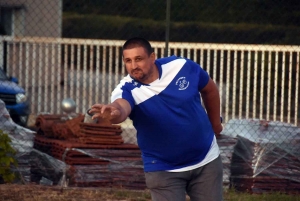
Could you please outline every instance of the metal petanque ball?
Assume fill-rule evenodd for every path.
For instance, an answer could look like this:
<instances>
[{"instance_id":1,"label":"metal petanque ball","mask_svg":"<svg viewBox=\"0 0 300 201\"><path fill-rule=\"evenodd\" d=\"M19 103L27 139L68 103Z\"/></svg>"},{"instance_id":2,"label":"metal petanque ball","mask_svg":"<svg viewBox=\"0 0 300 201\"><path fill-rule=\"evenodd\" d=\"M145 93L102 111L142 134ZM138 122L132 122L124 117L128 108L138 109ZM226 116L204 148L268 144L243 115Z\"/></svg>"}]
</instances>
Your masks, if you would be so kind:
<instances>
[{"instance_id":1,"label":"metal petanque ball","mask_svg":"<svg viewBox=\"0 0 300 201\"><path fill-rule=\"evenodd\" d=\"M62 110L66 113L71 113L75 112L76 108L76 104L74 100L70 98L67 98L63 100L61 104Z\"/></svg>"}]
</instances>

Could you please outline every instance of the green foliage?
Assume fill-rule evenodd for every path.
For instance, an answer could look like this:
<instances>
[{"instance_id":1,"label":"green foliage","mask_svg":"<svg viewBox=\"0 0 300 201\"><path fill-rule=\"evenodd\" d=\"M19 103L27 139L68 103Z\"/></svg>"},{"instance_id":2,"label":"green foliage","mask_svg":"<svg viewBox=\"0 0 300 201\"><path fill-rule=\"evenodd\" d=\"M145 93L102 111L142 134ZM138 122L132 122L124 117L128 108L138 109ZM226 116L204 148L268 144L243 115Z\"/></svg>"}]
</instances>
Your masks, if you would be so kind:
<instances>
[{"instance_id":1,"label":"green foliage","mask_svg":"<svg viewBox=\"0 0 300 201\"><path fill-rule=\"evenodd\" d=\"M83 15L72 13L64 13L63 22L63 37L74 38L81 38L104 39L118 39L116 40L124 39L128 39L128 37L132 37L132 34L143 36L154 36L157 38L155 39L162 38L163 40L164 36L165 24L158 21L150 20L139 20L138 18L122 17L118 16L100 15L93 15L95 14L87 15Z\"/></svg>"},{"instance_id":2,"label":"green foliage","mask_svg":"<svg viewBox=\"0 0 300 201\"><path fill-rule=\"evenodd\" d=\"M170 16L171 20L170 37L170 41L191 42L235 43L240 44L269 44L300 45L300 30L299 26L300 18L300 0L263 0L265 1L251 0L244 1L236 0L227 1L221 0L171 0ZM63 0L63 37L76 38L113 39L122 40L127 39L133 36L141 36L153 41L164 41L166 33L166 1L148 0L129 0L125 1L115 0Z\"/></svg>"},{"instance_id":3,"label":"green foliage","mask_svg":"<svg viewBox=\"0 0 300 201\"><path fill-rule=\"evenodd\" d=\"M257 24L266 25L270 24L277 25L289 25L298 26L300 21L300 5L299 0L249 0L245 1L237 0L226 1L222 0L171 0L171 21L178 22L185 22L196 21L208 23L235 23ZM166 16L166 0L162 1L154 0L128 0L124 1L116 0L63 0L63 12L75 12L83 14L89 14L114 15L136 17L140 19L151 19L161 21L165 20Z\"/></svg>"},{"instance_id":4,"label":"green foliage","mask_svg":"<svg viewBox=\"0 0 300 201\"><path fill-rule=\"evenodd\" d=\"M272 25L248 24L242 23L237 24L223 23L207 23L196 21L192 21L190 22L172 22L170 28L170 41L174 42L178 41L183 42L202 42L225 43L250 44L275 44L296 45L300 45L300 28L297 26L285 26L281 25L276 26ZM85 14L71 13L65 12L63 18L63 37L74 38L110 39L124 40L134 36L141 36L153 41L165 41L165 21L157 21L150 19L144 19L129 17L113 16L107 15Z\"/></svg>"},{"instance_id":5,"label":"green foliage","mask_svg":"<svg viewBox=\"0 0 300 201\"><path fill-rule=\"evenodd\" d=\"M17 166L17 162L15 158L14 157L16 153L16 151L12 148L10 144L9 144L11 141L7 134L3 133L2 129L1 131L0 129L0 175L6 183L12 182L15 178L15 174L10 169L12 165L15 166Z\"/></svg>"}]
</instances>

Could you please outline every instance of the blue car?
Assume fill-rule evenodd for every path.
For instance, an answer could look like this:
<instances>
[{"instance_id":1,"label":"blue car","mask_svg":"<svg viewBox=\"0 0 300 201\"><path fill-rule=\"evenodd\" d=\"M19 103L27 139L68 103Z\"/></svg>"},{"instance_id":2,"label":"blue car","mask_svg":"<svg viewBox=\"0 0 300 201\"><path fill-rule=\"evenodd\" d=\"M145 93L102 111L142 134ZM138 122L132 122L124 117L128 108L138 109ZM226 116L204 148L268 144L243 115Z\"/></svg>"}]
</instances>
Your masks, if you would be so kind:
<instances>
[{"instance_id":1,"label":"blue car","mask_svg":"<svg viewBox=\"0 0 300 201\"><path fill-rule=\"evenodd\" d=\"M14 77L9 78L4 71L0 67L0 98L5 104L7 109L10 114L11 117L14 122L22 126L26 127L29 114L30 114L30 105L24 89L18 85L18 79Z\"/></svg>"}]
</instances>

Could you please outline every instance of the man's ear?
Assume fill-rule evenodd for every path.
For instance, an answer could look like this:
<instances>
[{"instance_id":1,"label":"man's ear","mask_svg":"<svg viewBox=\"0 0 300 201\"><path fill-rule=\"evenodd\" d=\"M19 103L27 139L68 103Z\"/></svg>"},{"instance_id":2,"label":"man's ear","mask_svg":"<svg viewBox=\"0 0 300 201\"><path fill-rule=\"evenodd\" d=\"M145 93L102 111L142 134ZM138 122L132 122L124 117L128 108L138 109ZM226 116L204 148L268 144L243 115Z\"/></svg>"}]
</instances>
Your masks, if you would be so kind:
<instances>
[{"instance_id":1,"label":"man's ear","mask_svg":"<svg viewBox=\"0 0 300 201\"><path fill-rule=\"evenodd\" d=\"M153 61L154 62L156 58L156 55L153 51L150 55L150 57Z\"/></svg>"}]
</instances>

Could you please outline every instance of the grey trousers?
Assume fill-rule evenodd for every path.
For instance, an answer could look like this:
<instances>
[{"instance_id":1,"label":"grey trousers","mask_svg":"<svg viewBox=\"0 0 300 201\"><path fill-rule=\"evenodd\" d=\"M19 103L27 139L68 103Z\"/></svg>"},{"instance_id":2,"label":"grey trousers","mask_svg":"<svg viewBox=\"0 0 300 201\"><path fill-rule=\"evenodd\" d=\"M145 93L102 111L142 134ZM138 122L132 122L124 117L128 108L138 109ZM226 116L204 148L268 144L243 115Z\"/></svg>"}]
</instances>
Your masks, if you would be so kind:
<instances>
[{"instance_id":1,"label":"grey trousers","mask_svg":"<svg viewBox=\"0 0 300 201\"><path fill-rule=\"evenodd\" d=\"M190 171L180 172L168 172L164 171L150 172L145 172L146 184L150 191L151 195L152 201L186 201L186 194L189 195L191 201L223 201L223 167L222 162L220 156L204 166Z\"/></svg>"}]
</instances>

